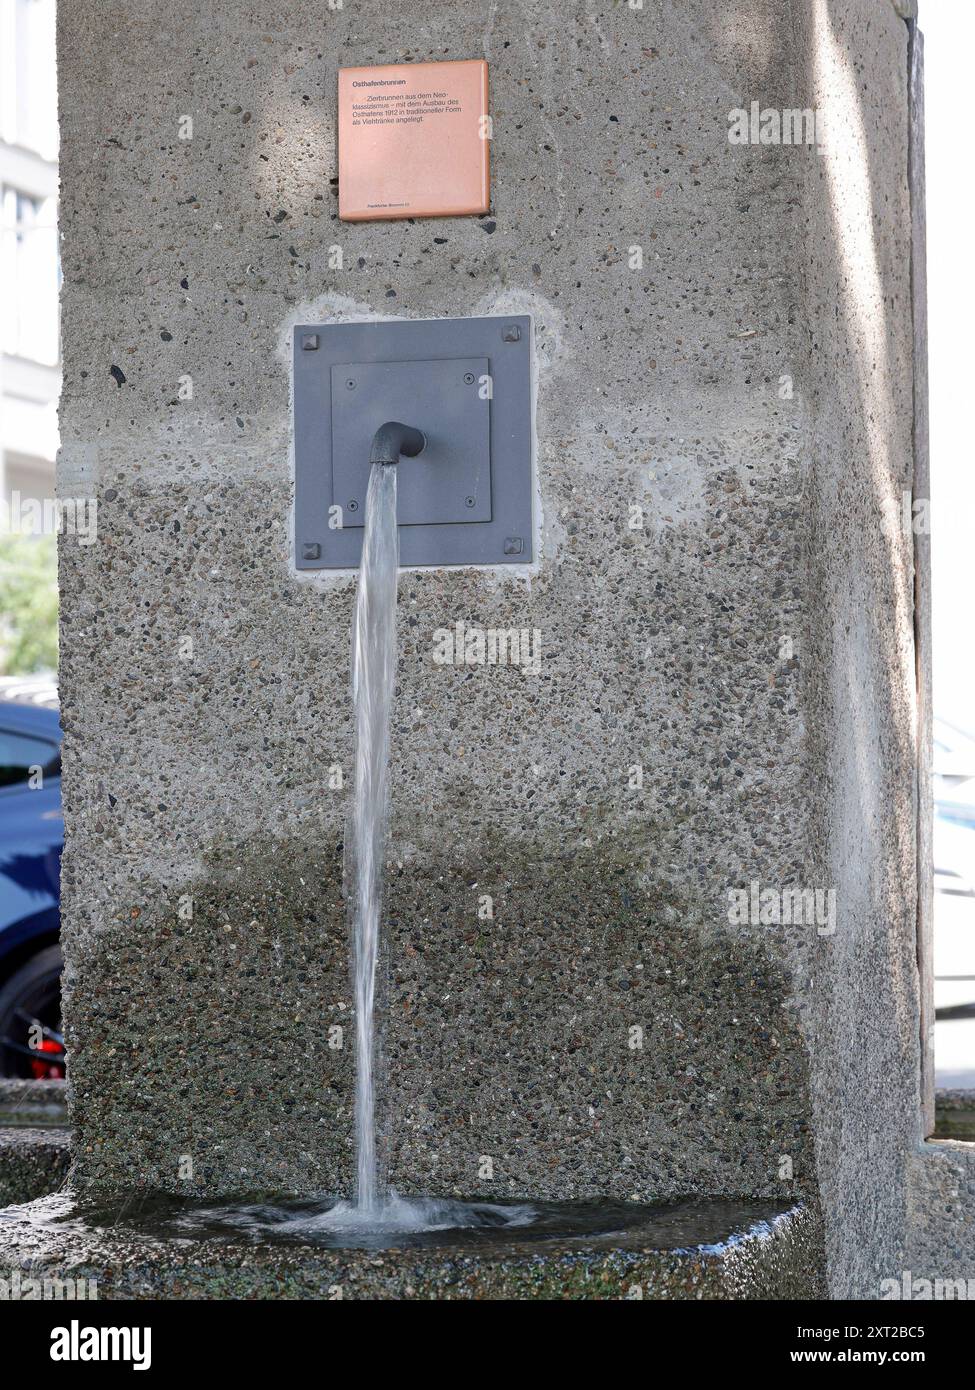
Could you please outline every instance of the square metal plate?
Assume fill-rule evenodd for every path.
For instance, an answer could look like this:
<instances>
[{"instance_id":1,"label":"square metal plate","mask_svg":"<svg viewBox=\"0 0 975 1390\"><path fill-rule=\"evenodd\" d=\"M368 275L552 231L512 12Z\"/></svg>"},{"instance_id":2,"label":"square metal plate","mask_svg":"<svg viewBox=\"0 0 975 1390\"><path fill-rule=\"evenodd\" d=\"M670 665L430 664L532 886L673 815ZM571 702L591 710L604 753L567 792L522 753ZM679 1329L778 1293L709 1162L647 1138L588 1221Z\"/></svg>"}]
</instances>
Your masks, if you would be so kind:
<instances>
[{"instance_id":1,"label":"square metal plate","mask_svg":"<svg viewBox=\"0 0 975 1390\"><path fill-rule=\"evenodd\" d=\"M357 568L361 557L369 448L374 430L387 419L398 419L423 431L429 441L421 456L399 463L398 510L401 566L525 564L533 559L533 511L530 316L299 325L294 332L295 559L297 569Z\"/></svg>"},{"instance_id":2,"label":"square metal plate","mask_svg":"<svg viewBox=\"0 0 975 1390\"><path fill-rule=\"evenodd\" d=\"M364 505L370 470L369 453L376 422L426 420L426 444L421 457L402 463L397 482L397 516L399 525L460 523L491 520L490 456L490 405L481 385L490 379L487 357L415 361L335 364L331 367L333 488L335 497L345 510L345 528L364 525Z\"/></svg>"}]
</instances>

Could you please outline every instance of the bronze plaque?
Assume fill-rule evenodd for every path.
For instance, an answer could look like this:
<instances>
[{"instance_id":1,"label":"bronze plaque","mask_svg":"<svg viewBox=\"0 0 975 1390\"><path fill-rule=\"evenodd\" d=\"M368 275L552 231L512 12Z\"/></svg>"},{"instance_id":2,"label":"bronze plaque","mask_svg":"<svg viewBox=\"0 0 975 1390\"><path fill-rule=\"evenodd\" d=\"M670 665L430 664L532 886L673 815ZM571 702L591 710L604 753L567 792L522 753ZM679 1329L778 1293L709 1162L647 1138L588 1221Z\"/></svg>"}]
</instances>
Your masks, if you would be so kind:
<instances>
[{"instance_id":1,"label":"bronze plaque","mask_svg":"<svg viewBox=\"0 0 975 1390\"><path fill-rule=\"evenodd\" d=\"M339 217L346 221L477 214L489 211L489 135L487 63L483 59L349 68L338 70L339 149Z\"/></svg>"}]
</instances>

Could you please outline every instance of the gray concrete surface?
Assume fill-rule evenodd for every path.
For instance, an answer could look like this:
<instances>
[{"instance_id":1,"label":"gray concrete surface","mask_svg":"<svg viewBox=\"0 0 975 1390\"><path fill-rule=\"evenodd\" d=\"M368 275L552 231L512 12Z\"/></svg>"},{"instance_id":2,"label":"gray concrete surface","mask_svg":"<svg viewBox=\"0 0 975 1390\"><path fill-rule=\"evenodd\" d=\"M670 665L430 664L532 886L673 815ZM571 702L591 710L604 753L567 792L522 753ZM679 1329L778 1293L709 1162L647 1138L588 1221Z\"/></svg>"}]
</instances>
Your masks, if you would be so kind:
<instances>
[{"instance_id":1,"label":"gray concrete surface","mask_svg":"<svg viewBox=\"0 0 975 1390\"><path fill-rule=\"evenodd\" d=\"M351 1012L339 858L348 791L329 786L331 766L351 767L348 653L352 584L295 577L290 555L288 326L320 317L532 312L538 346L538 456L544 547L534 574L409 573L402 576L383 1048L390 1179L402 1190L548 1196L809 1193L823 1201L831 1292L866 1297L902 1266L908 1229L906 1166L920 1139L914 804L912 536L891 519L913 477L905 24L886 0L622 6L367 2L332 12L305 0L266 5L61 1L59 24L65 375L60 490L98 492L99 544L61 547L65 818L63 889L75 1182L96 1193L138 1182L180 1193L349 1188L352 1052L327 1045ZM336 221L334 91L338 65L484 54L490 65L494 122L492 212L488 218L347 225ZM457 621L539 628L542 672L436 666L432 632ZM729 922L728 890L750 885L836 890L835 930ZM728 112L757 98L765 108L823 107L834 134L822 149L728 144Z\"/></svg>"},{"instance_id":2,"label":"gray concrete surface","mask_svg":"<svg viewBox=\"0 0 975 1390\"><path fill-rule=\"evenodd\" d=\"M12 1128L0 1127L0 1209L16 1204L28 1203L58 1191L64 1186L69 1168L70 1144L68 1131L50 1126L38 1127L22 1127Z\"/></svg>"},{"instance_id":3,"label":"gray concrete surface","mask_svg":"<svg viewBox=\"0 0 975 1390\"><path fill-rule=\"evenodd\" d=\"M912 1280L965 1280L967 1285L964 1296L970 1300L975 1294L975 1143L944 1139L925 1143L908 1159L909 1240L901 1270L909 1272Z\"/></svg>"},{"instance_id":4,"label":"gray concrete surface","mask_svg":"<svg viewBox=\"0 0 975 1390\"><path fill-rule=\"evenodd\" d=\"M66 1102L66 1084L60 1080L47 1081L0 1078L0 1128L15 1127L63 1126L67 1123Z\"/></svg>"}]
</instances>

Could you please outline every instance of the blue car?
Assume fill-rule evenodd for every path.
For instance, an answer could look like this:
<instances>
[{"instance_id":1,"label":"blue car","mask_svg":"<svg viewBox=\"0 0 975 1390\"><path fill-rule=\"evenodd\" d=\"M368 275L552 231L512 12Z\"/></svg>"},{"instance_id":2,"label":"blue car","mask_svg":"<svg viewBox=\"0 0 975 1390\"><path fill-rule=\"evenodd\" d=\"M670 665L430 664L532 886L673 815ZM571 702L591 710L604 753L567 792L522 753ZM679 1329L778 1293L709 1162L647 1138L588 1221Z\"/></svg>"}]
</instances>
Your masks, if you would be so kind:
<instances>
[{"instance_id":1,"label":"blue car","mask_svg":"<svg viewBox=\"0 0 975 1390\"><path fill-rule=\"evenodd\" d=\"M37 680L3 678L0 682L0 1076L50 1080L64 1076L64 1051L61 1029L59 919L60 860L63 841L60 764L61 729L54 686Z\"/></svg>"}]
</instances>

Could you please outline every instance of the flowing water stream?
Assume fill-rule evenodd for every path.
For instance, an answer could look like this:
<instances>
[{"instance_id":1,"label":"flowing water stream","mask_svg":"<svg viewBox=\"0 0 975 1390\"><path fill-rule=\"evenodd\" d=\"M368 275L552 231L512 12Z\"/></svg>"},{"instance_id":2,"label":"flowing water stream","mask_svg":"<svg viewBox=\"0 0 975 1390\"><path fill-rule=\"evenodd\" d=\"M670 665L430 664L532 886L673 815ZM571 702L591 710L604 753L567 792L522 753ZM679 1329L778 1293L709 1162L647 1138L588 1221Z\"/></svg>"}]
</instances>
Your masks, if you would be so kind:
<instances>
[{"instance_id":1,"label":"flowing water stream","mask_svg":"<svg viewBox=\"0 0 975 1390\"><path fill-rule=\"evenodd\" d=\"M346 834L346 882L353 948L356 1055L355 1110L356 1177L354 1203L339 1202L311 1219L335 1233L369 1230L390 1234L489 1225L493 1228L531 1223L534 1208L525 1205L495 1208L492 1204L405 1198L383 1188L377 1144L375 1106L377 1046L376 1039L376 983L383 904L383 872L389 813L389 763L390 723L397 659L396 627L399 544L396 515L398 465L377 463L372 466L367 493L364 534L353 627L352 668L355 744L354 799Z\"/></svg>"},{"instance_id":2,"label":"flowing water stream","mask_svg":"<svg viewBox=\"0 0 975 1390\"><path fill-rule=\"evenodd\" d=\"M377 463L372 466L367 495L363 544L353 627L352 672L355 742L354 800L346 835L346 883L353 947L356 1054L355 1113L356 1175L354 1203L339 1201L311 1215L311 1228L353 1238L362 1231L394 1235L414 1232L532 1225L536 1214L531 1204L504 1205L403 1197L383 1187L377 1145L375 1107L376 1069L376 981L383 903L383 871L388 823L390 719L397 659L396 622L399 546L396 515L398 465Z\"/></svg>"},{"instance_id":3,"label":"flowing water stream","mask_svg":"<svg viewBox=\"0 0 975 1390\"><path fill-rule=\"evenodd\" d=\"M355 1208L364 1221L378 1216L381 1200L378 1176L375 1125L375 1012L376 978L382 907L383 867L389 804L389 733L396 664L396 621L399 545L396 519L397 465L376 464L371 468L364 521L364 536L353 629L352 676L355 735L355 769L354 800L347 836L346 874L352 924L356 1042L355 1130L356 1148Z\"/></svg>"}]
</instances>

